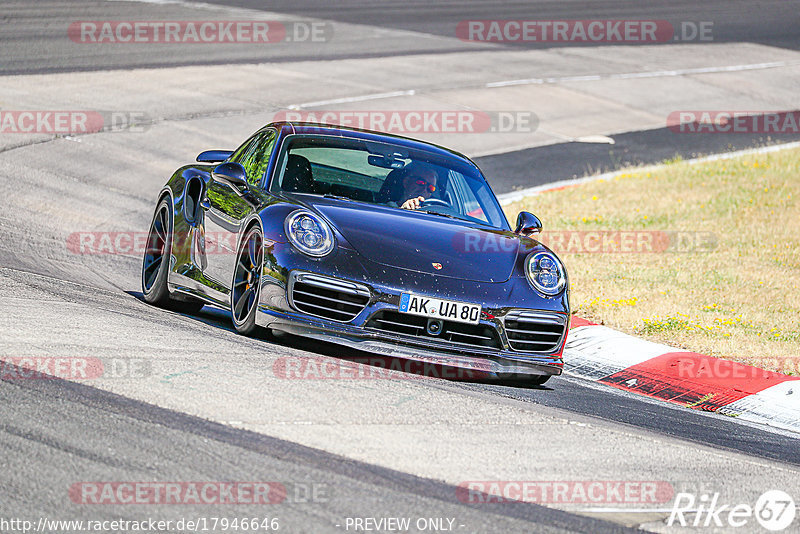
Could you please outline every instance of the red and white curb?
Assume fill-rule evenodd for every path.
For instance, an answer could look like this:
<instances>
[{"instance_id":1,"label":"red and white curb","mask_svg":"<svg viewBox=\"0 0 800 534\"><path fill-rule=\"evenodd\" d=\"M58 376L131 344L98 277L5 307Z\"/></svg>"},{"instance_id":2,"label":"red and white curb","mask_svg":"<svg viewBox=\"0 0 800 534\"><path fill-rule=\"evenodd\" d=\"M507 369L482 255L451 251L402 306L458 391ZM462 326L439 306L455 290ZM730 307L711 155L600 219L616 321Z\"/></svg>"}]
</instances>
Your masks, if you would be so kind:
<instances>
[{"instance_id":1,"label":"red and white curb","mask_svg":"<svg viewBox=\"0 0 800 534\"><path fill-rule=\"evenodd\" d=\"M791 376L647 341L574 317L564 353L564 372L569 375L597 382L626 391L677 404L689 408L715 412L742 420L769 425L791 431L800 432L800 377Z\"/></svg>"}]
</instances>

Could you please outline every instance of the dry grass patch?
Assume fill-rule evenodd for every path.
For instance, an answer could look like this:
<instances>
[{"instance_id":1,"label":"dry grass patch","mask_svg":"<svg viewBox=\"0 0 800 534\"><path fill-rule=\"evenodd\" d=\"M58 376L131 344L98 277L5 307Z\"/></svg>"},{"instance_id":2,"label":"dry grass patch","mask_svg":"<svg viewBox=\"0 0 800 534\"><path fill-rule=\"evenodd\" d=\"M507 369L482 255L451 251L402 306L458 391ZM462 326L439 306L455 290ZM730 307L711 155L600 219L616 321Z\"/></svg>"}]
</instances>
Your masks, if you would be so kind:
<instances>
[{"instance_id":1,"label":"dry grass patch","mask_svg":"<svg viewBox=\"0 0 800 534\"><path fill-rule=\"evenodd\" d=\"M796 149L699 164L676 161L657 171L632 171L611 180L600 180L524 199L504 207L511 222L522 209L536 213L544 223L543 239L563 258L570 276L572 309L577 315L641 337L681 348L792 374L800 373L800 152ZM605 250L613 250L615 240L622 248L646 251L586 253L586 249L602 248L605 237Z\"/></svg>"}]
</instances>

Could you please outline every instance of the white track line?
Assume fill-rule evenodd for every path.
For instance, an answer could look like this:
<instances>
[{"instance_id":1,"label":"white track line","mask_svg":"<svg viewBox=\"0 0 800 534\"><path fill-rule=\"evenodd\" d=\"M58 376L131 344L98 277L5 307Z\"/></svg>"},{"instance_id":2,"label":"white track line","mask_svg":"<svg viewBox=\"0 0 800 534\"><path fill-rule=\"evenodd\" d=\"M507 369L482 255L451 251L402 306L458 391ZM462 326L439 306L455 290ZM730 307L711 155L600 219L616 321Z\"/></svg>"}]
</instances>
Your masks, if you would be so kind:
<instances>
[{"instance_id":1,"label":"white track line","mask_svg":"<svg viewBox=\"0 0 800 534\"><path fill-rule=\"evenodd\" d=\"M611 74L540 78L530 78L486 83L485 87L494 88L521 85L560 83L622 79L633 79L663 77L672 77L699 74L705 74L768 69L800 65L800 61L795 60L752 64L737 65L717 67L707 67L684 69Z\"/></svg>"},{"instance_id":2,"label":"white track line","mask_svg":"<svg viewBox=\"0 0 800 534\"><path fill-rule=\"evenodd\" d=\"M330 105L335 104L349 103L366 101L406 96L410 96L416 94L416 90L402 90L390 92L369 94L350 97L346 97L289 105L287 109L297 109Z\"/></svg>"}]
</instances>

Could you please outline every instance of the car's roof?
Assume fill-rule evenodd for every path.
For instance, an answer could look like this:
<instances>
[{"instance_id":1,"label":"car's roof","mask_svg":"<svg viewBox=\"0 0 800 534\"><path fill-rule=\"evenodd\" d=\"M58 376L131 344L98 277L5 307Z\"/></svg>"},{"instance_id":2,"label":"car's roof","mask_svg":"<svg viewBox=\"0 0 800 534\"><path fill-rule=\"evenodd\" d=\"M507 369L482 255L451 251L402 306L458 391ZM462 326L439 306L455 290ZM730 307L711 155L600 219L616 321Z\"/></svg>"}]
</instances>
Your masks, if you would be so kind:
<instances>
[{"instance_id":1,"label":"car's roof","mask_svg":"<svg viewBox=\"0 0 800 534\"><path fill-rule=\"evenodd\" d=\"M466 156L453 150L431 143L397 135L375 131L353 128L337 125L317 123L284 121L272 123L264 127L275 128L279 130L284 129L296 134L319 134L360 139L378 142L389 142L412 149L428 151L443 156L457 157L469 163L477 169L477 165Z\"/></svg>"}]
</instances>

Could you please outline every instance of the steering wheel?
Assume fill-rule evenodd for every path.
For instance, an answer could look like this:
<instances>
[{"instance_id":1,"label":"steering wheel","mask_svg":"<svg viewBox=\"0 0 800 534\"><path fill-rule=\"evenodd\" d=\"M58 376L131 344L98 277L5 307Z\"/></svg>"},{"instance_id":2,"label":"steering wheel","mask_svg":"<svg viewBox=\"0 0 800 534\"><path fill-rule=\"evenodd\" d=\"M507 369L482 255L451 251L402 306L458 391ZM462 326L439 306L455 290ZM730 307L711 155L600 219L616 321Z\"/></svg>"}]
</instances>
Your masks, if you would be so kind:
<instances>
[{"instance_id":1,"label":"steering wheel","mask_svg":"<svg viewBox=\"0 0 800 534\"><path fill-rule=\"evenodd\" d=\"M424 200L423 200L421 204L422 205L428 205L433 206L437 205L447 207L451 207L451 204L446 201L440 199L434 198L428 198Z\"/></svg>"}]
</instances>

